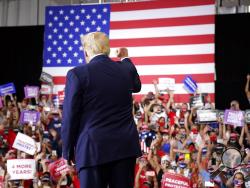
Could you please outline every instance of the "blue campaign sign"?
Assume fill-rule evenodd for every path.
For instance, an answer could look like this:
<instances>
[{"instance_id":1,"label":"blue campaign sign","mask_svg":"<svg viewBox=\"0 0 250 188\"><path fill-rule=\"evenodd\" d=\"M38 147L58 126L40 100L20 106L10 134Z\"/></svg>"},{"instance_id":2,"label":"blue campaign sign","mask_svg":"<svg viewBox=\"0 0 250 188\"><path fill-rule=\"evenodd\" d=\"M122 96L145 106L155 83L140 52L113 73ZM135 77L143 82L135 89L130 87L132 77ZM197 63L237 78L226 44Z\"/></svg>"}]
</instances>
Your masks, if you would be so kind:
<instances>
[{"instance_id":1,"label":"blue campaign sign","mask_svg":"<svg viewBox=\"0 0 250 188\"><path fill-rule=\"evenodd\" d=\"M12 83L6 83L8 84L0 85L0 95L3 96L7 94L11 94L16 93L15 85Z\"/></svg>"},{"instance_id":2,"label":"blue campaign sign","mask_svg":"<svg viewBox=\"0 0 250 188\"><path fill-rule=\"evenodd\" d=\"M186 76L183 82L185 87L187 88L189 92L193 93L197 90L197 86L198 87L196 82L190 77L192 76Z\"/></svg>"}]
</instances>

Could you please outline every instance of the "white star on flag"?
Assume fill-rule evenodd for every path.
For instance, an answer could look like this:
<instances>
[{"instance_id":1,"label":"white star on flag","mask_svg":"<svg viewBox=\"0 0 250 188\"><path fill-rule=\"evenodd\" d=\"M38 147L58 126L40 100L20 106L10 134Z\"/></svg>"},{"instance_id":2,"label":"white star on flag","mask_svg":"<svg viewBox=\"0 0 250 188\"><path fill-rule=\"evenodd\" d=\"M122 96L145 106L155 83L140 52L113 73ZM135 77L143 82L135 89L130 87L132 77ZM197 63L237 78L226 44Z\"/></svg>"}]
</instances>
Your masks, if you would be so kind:
<instances>
[{"instance_id":1,"label":"white star on flag","mask_svg":"<svg viewBox=\"0 0 250 188\"><path fill-rule=\"evenodd\" d=\"M84 60L80 58L78 61L80 63L84 62L82 61Z\"/></svg>"},{"instance_id":2,"label":"white star on flag","mask_svg":"<svg viewBox=\"0 0 250 188\"><path fill-rule=\"evenodd\" d=\"M67 61L70 65L72 61L73 60L69 59Z\"/></svg>"},{"instance_id":3,"label":"white star on flag","mask_svg":"<svg viewBox=\"0 0 250 188\"><path fill-rule=\"evenodd\" d=\"M82 26L86 23L83 21L81 21L80 24Z\"/></svg>"},{"instance_id":4,"label":"white star on flag","mask_svg":"<svg viewBox=\"0 0 250 188\"><path fill-rule=\"evenodd\" d=\"M78 53L76 51L74 54L74 57L77 57L78 55Z\"/></svg>"}]
</instances>

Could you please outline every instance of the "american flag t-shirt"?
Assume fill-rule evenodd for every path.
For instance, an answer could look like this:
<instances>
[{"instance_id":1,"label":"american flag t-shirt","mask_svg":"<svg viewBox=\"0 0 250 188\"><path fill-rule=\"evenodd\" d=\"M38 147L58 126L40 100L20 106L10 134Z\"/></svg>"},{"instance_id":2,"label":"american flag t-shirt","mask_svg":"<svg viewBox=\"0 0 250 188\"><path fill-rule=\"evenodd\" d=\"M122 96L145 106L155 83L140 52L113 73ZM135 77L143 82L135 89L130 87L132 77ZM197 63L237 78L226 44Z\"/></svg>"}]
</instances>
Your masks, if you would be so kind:
<instances>
[{"instance_id":1,"label":"american flag t-shirt","mask_svg":"<svg viewBox=\"0 0 250 188\"><path fill-rule=\"evenodd\" d=\"M111 48L111 57L115 57L115 50L120 47L127 47L129 51L129 55L136 66L142 82L142 91L135 96L140 97L150 91L155 91L151 80L161 78L174 78L176 83L175 88L175 101L180 102L187 102L190 96L183 86L183 81L186 76L191 76L197 83L200 92L209 93L214 102L214 76L215 72L214 65L214 21L215 7L214 0L184 0L180 1L172 0L165 1L155 1L124 3L89 5L59 6L47 7L46 12L44 58L43 71L53 75L55 84L54 93L64 90L66 72L75 66L85 63L83 51L81 45L80 36L89 32L100 31L104 32L109 35Z\"/></svg>"}]
</instances>

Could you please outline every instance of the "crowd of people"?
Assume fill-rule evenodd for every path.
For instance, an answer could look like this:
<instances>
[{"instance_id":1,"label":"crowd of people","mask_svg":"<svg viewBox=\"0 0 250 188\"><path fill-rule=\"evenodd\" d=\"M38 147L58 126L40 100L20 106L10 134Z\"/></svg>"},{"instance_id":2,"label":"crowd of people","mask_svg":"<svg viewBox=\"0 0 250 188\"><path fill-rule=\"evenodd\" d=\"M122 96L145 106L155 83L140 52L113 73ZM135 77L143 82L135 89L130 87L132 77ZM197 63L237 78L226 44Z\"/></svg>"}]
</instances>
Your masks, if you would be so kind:
<instances>
[{"instance_id":1,"label":"crowd of people","mask_svg":"<svg viewBox=\"0 0 250 188\"><path fill-rule=\"evenodd\" d=\"M227 187L250 187L249 181L250 173L250 125L244 122L242 126L237 126L224 123L223 116L218 116L216 120L212 122L200 123L197 118L197 111L202 110L215 109L214 103L211 103L209 95L204 97L206 98L203 105L198 107L194 106L191 107L188 103L177 104L174 100L174 92L167 90L165 95L159 92L156 81L154 81L155 93L149 93L139 102L134 102L134 108L135 120L137 123L137 128L140 134L141 144L144 155L138 159L138 167L135 180L135 187L138 188L150 187L154 188L161 187L171 187L166 184L176 181L178 179L170 179L171 173L178 174L185 177L189 180L190 187L216 187L220 188ZM233 161L235 154L227 158L225 150L232 148L239 153L238 163L234 165L228 165ZM228 109L235 111L241 111L239 101L234 100L228 105ZM249 87L250 75L247 75L246 90L246 94L249 100ZM221 169L219 174L217 169ZM227 168L222 167L227 166Z\"/></svg>"},{"instance_id":2,"label":"crowd of people","mask_svg":"<svg viewBox=\"0 0 250 188\"><path fill-rule=\"evenodd\" d=\"M243 126L237 126L224 123L223 118L218 116L217 121L209 122L201 124L197 120L197 109L213 109L216 107L211 102L208 94L204 105L199 107L191 106L187 103L175 103L174 91L166 90L165 94L159 92L157 85L157 81L153 81L155 87L155 91L150 92L139 101L133 100L133 112L141 144L142 156L137 159L137 163L135 171L135 188L150 188L167 187L168 183L180 183L183 178L188 181L188 185L180 184L175 187L216 187L220 188L227 187L250 187L248 180L250 173L250 124L245 123ZM53 178L48 165L61 158L62 154L61 128L62 120L62 107L53 103L52 95L40 95L35 99L24 98L20 103L14 94L9 94L0 98L3 104L0 110L0 186L7 188L30 187L80 187L76 171L73 164L66 173L64 171L58 179ZM33 179L28 180L20 179L13 180L7 170L7 161L13 159L35 159L36 163L36 171ZM34 139L39 145L34 155L31 155L12 147L18 132L22 133ZM234 148L240 152L240 164L231 168L222 166L228 161L222 161L223 152L228 148ZM40 117L37 123L26 122L24 123L20 121L21 112L25 110L40 112ZM232 101L228 108L236 111L240 110L240 104L236 101ZM247 76L246 93L249 97L249 85L250 75ZM170 178L172 173L180 179ZM221 169L219 173L216 169Z\"/></svg>"}]
</instances>

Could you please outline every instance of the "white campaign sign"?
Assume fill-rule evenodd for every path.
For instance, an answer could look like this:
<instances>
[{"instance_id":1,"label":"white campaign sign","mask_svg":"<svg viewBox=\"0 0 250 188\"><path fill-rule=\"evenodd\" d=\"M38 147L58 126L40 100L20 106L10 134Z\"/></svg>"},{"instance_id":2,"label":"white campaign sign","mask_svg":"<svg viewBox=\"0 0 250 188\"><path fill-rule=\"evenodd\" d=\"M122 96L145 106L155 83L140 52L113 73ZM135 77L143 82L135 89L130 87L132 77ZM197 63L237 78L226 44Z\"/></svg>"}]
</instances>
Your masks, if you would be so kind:
<instances>
[{"instance_id":1,"label":"white campaign sign","mask_svg":"<svg viewBox=\"0 0 250 188\"><path fill-rule=\"evenodd\" d=\"M41 94L51 94L52 93L51 86L43 84L42 86L41 84Z\"/></svg>"},{"instance_id":2,"label":"white campaign sign","mask_svg":"<svg viewBox=\"0 0 250 188\"><path fill-rule=\"evenodd\" d=\"M16 137L14 143L12 147L29 154L32 155L34 155L36 150L36 142L30 137L26 135L19 132Z\"/></svg>"},{"instance_id":3,"label":"white campaign sign","mask_svg":"<svg viewBox=\"0 0 250 188\"><path fill-rule=\"evenodd\" d=\"M175 79L173 78L158 78L159 83L158 88L159 86L159 90L163 90L167 89L171 90L175 90Z\"/></svg>"},{"instance_id":4,"label":"white campaign sign","mask_svg":"<svg viewBox=\"0 0 250 188\"><path fill-rule=\"evenodd\" d=\"M11 160L7 160L7 171L10 176L11 181L12 180L25 179L33 179L36 171L35 159L9 159Z\"/></svg>"}]
</instances>

